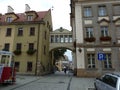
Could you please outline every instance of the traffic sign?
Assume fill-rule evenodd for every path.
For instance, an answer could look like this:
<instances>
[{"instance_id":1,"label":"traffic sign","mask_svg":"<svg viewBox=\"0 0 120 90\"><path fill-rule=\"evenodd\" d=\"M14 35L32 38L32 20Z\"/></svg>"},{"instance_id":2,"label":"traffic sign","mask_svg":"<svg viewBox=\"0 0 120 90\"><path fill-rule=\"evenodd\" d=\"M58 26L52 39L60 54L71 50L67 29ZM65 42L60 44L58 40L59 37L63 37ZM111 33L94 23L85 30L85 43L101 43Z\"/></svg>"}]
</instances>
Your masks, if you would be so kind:
<instances>
[{"instance_id":1,"label":"traffic sign","mask_svg":"<svg viewBox=\"0 0 120 90\"><path fill-rule=\"evenodd\" d=\"M105 54L103 53L98 53L98 60L105 60Z\"/></svg>"}]
</instances>

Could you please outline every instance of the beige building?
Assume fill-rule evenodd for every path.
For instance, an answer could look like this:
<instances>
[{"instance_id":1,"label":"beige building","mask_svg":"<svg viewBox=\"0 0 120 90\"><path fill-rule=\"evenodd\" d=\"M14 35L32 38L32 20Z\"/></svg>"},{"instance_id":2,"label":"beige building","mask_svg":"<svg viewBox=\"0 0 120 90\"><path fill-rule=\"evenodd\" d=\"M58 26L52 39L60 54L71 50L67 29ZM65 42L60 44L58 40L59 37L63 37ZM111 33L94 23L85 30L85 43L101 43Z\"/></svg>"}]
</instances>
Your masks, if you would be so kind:
<instances>
[{"instance_id":1,"label":"beige building","mask_svg":"<svg viewBox=\"0 0 120 90\"><path fill-rule=\"evenodd\" d=\"M54 67L55 64L55 60L56 61L54 58L54 50L58 49L59 50L62 48L68 49L69 50L74 51L73 42L72 31L65 29L62 27L59 28L50 32L50 36L49 40L50 38L50 44L49 46L50 56L51 59ZM74 63L74 56L72 59ZM60 67L62 65L60 60Z\"/></svg>"},{"instance_id":2,"label":"beige building","mask_svg":"<svg viewBox=\"0 0 120 90\"><path fill-rule=\"evenodd\" d=\"M120 71L120 0L71 0L71 24L73 32L74 44L76 52L76 64L75 68L77 76L84 76L88 77L93 76L95 77L100 75L106 72L114 72Z\"/></svg>"},{"instance_id":3,"label":"beige building","mask_svg":"<svg viewBox=\"0 0 120 90\"><path fill-rule=\"evenodd\" d=\"M22 74L33 74L40 75L45 73L49 73L51 69L51 62L49 59L49 34L51 30L52 32L52 25L51 14L51 10L45 11L41 11L37 12L35 11L31 11L29 5L26 4L26 8L24 13L14 13L14 9L10 6L8 6L8 12L4 15L1 14L0 17L0 50L5 50L9 51L14 52L15 56L15 65L17 73Z\"/></svg>"}]
</instances>

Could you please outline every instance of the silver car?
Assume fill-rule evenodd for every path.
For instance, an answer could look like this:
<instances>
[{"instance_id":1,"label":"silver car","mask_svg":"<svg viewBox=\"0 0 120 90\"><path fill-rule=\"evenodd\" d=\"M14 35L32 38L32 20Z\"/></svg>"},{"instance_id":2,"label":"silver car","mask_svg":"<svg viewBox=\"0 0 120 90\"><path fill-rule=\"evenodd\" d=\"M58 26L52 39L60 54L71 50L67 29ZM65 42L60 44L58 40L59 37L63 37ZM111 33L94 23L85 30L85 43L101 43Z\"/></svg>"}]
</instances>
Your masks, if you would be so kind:
<instances>
[{"instance_id":1,"label":"silver car","mask_svg":"<svg viewBox=\"0 0 120 90\"><path fill-rule=\"evenodd\" d=\"M120 90L120 73L108 73L104 75L100 78L96 78L95 83L94 81L95 89L98 90Z\"/></svg>"}]
</instances>

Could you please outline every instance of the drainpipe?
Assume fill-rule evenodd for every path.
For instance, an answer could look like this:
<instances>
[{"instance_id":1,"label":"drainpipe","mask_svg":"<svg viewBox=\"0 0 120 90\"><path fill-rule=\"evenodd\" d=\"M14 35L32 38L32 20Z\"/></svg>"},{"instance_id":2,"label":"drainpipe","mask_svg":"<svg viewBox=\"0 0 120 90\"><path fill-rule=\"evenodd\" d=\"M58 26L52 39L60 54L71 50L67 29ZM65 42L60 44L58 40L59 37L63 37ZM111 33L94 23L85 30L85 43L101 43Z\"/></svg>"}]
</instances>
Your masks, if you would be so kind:
<instances>
[{"instance_id":1,"label":"drainpipe","mask_svg":"<svg viewBox=\"0 0 120 90\"><path fill-rule=\"evenodd\" d=\"M39 46L39 42L40 30L40 22L38 25L38 31L37 40L37 44L36 57L36 64L35 71L35 75L37 75L37 71L38 67L37 68L38 60L38 52Z\"/></svg>"},{"instance_id":2,"label":"drainpipe","mask_svg":"<svg viewBox=\"0 0 120 90\"><path fill-rule=\"evenodd\" d=\"M37 73L38 67L38 60L39 62L38 58L39 55L38 54L39 50L38 52L39 48L39 44L40 32L40 25L43 25L41 24L45 25L45 23L43 19L43 17L40 21L40 23L38 23L38 31L37 40L37 44L36 57L36 61L35 74L35 75L39 74ZM40 64L41 63L39 63L39 64Z\"/></svg>"}]
</instances>

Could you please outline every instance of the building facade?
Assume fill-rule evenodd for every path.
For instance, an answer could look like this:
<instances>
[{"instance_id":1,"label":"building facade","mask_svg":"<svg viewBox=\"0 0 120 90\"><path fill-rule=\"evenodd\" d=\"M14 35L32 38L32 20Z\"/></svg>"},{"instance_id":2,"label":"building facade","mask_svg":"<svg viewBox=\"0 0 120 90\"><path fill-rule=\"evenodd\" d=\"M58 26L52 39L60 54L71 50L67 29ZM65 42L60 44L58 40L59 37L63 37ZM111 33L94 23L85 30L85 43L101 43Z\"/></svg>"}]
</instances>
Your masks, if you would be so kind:
<instances>
[{"instance_id":1,"label":"building facade","mask_svg":"<svg viewBox=\"0 0 120 90\"><path fill-rule=\"evenodd\" d=\"M73 32L74 45L76 52L76 64L75 69L77 77L78 76L95 77L107 72L115 72L120 71L120 28L120 0L71 0L71 24Z\"/></svg>"},{"instance_id":2,"label":"building facade","mask_svg":"<svg viewBox=\"0 0 120 90\"><path fill-rule=\"evenodd\" d=\"M51 62L49 59L49 34L52 29L51 10L46 11L42 11L38 12L30 10L29 6L27 4L26 7L25 13L14 13L13 9L9 5L8 10L8 12L4 15L1 14L0 17L0 50L2 50L14 52L15 56L15 66L17 73L22 74L32 74L39 75L50 72Z\"/></svg>"}]
</instances>

